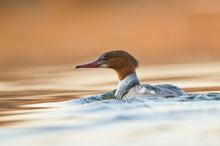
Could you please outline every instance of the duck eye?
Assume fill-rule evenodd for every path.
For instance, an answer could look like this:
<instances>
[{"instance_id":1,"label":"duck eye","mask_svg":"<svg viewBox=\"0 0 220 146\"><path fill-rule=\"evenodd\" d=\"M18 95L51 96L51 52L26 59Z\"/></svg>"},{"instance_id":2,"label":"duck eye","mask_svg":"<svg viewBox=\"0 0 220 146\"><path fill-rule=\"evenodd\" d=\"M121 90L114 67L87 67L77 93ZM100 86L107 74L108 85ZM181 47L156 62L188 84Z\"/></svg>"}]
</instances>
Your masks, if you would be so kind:
<instances>
[{"instance_id":1,"label":"duck eye","mask_svg":"<svg viewBox=\"0 0 220 146\"><path fill-rule=\"evenodd\" d=\"M103 60L106 61L110 59L108 57L104 57Z\"/></svg>"}]
</instances>

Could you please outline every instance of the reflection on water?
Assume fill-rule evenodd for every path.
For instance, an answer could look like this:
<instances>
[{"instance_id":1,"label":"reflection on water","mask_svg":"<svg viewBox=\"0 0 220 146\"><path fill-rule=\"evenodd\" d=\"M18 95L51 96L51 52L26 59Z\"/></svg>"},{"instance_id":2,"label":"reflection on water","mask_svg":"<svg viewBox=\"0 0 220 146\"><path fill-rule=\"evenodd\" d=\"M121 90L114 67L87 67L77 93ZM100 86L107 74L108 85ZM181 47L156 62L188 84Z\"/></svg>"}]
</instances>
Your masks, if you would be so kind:
<instances>
[{"instance_id":1,"label":"reflection on water","mask_svg":"<svg viewBox=\"0 0 220 146\"><path fill-rule=\"evenodd\" d=\"M177 85L183 88L191 94L197 94L197 96L190 96L171 99L154 98L125 101L120 101L112 99L102 101L84 102L86 97L90 96L97 97L102 93L113 90L116 86L117 78L113 71L107 70L83 70L75 71L70 67L41 67L16 69L3 72L1 77L0 86L0 129L1 145L34 145L120 145L177 145L175 144L184 145L219 145L220 128L219 124L220 118L220 95L215 93L220 93L220 63L208 63L206 64L190 64L172 65L150 66L142 67L138 70L138 74L142 82L151 84L168 83Z\"/></svg>"}]
</instances>

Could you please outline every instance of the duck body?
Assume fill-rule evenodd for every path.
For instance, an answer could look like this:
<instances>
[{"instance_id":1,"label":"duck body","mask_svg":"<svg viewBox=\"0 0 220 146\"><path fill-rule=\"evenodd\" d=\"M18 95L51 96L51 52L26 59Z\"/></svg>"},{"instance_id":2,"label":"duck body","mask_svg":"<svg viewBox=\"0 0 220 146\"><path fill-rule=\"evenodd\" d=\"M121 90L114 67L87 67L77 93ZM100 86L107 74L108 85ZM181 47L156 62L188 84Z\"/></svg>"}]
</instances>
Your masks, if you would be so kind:
<instances>
[{"instance_id":1,"label":"duck body","mask_svg":"<svg viewBox=\"0 0 220 146\"><path fill-rule=\"evenodd\" d=\"M124 51L120 50L116 50L114 51L107 52L103 54L99 57L99 58L92 62L87 64L81 65L76 66L76 70L78 68L109 68L115 70L117 73L119 78L119 82L116 90L114 94L115 94L116 99L128 99L138 97L162 97L166 98L177 97L186 94L182 89L176 86L168 84L157 85L153 85L147 84L140 85L140 83L135 70L138 66L138 61L132 56L128 53Z\"/></svg>"},{"instance_id":2,"label":"duck body","mask_svg":"<svg viewBox=\"0 0 220 146\"><path fill-rule=\"evenodd\" d=\"M185 92L180 88L176 86L169 84L152 85L148 84L144 84L140 85L139 81L136 75L137 74L130 74L130 75L126 77L126 78L119 82L118 86L116 90L115 95L116 99L128 99L138 97L161 97L168 98L177 97L185 94Z\"/></svg>"}]
</instances>

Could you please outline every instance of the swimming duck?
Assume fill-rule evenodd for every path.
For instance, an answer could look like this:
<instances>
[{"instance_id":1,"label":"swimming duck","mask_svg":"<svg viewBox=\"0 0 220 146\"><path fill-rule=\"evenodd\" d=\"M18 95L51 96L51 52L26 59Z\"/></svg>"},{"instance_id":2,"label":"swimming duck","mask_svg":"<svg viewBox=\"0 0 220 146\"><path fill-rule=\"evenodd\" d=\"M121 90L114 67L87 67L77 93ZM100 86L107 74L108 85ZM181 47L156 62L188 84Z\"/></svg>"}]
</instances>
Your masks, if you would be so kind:
<instances>
[{"instance_id":1,"label":"swimming duck","mask_svg":"<svg viewBox=\"0 0 220 146\"><path fill-rule=\"evenodd\" d=\"M84 68L109 68L115 70L118 76L119 80L119 82L116 90L114 94L115 94L116 99L126 99L138 97L163 97L168 98L173 97L177 97L185 94L185 92L180 88L176 86L168 84L155 85L145 84L141 85L137 76L136 71L135 71L139 64L138 60L127 52L122 50L113 50L115 51L110 51L103 54L94 61L90 63L76 66L75 69Z\"/></svg>"}]
</instances>

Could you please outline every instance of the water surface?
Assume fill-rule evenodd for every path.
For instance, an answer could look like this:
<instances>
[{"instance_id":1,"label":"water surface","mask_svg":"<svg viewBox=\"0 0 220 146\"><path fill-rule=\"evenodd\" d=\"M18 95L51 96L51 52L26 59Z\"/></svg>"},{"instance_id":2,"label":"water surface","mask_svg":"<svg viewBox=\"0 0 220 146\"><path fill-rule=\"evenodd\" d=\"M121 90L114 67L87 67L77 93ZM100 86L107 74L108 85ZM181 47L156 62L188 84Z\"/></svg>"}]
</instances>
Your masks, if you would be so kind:
<instances>
[{"instance_id":1,"label":"water surface","mask_svg":"<svg viewBox=\"0 0 220 146\"><path fill-rule=\"evenodd\" d=\"M188 64L145 66L138 69L137 73L142 83L156 84L165 83L174 84L180 86L186 91L190 93L190 96L184 96L177 98L168 99L158 98L138 99L126 101L121 101L113 99L107 100L96 100L103 93L111 91L116 88L117 80L117 76L113 71L101 69L95 70L91 69L74 71L72 66L44 67L21 68L8 70L3 72L0 78L0 128L1 146L12 145L21 145L25 146L34 145L111 145L169 145L214 145L218 146L220 143L220 94L220 63L216 62L202 64ZM87 100L89 96L91 100Z\"/></svg>"}]
</instances>

